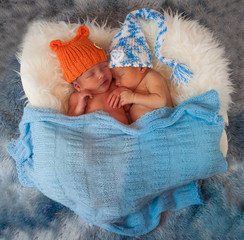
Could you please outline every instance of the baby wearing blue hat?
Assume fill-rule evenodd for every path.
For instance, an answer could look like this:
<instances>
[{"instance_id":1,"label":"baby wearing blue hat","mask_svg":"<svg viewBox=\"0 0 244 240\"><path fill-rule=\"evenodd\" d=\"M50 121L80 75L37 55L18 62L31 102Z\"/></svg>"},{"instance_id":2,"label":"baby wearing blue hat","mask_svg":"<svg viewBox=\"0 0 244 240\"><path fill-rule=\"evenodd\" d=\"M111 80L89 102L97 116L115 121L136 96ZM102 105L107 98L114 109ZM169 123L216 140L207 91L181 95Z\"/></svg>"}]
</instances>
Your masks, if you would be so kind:
<instances>
[{"instance_id":1,"label":"baby wearing blue hat","mask_svg":"<svg viewBox=\"0 0 244 240\"><path fill-rule=\"evenodd\" d=\"M112 40L109 49L109 63L113 77L118 88L113 91L109 96L107 101L110 107L118 107L125 106L128 104L132 104L130 111L130 118L132 123L146 113L155 109L165 107L173 107L173 104L168 86L166 81L159 73L152 69L152 60L151 51L147 43L140 25L139 19L148 19L155 20L158 25L158 34L155 49L155 55L164 63L171 67L173 67L171 79L176 82L187 82L189 78L192 78L193 74L190 72L185 64L177 64L174 60L168 59L160 55L159 49L161 48L164 41L165 35L167 29L165 20L162 14L152 9L139 9L128 14L122 27Z\"/></svg>"}]
</instances>

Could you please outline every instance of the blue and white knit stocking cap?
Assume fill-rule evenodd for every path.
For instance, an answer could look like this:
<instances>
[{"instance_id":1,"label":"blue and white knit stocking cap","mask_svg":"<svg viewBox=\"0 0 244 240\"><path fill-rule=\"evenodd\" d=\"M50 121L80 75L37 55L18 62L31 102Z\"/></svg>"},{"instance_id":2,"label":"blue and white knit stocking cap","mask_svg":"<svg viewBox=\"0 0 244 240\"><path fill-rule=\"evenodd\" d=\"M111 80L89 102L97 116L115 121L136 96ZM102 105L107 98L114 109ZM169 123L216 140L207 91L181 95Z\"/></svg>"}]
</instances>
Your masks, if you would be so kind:
<instances>
[{"instance_id":1,"label":"blue and white knit stocking cap","mask_svg":"<svg viewBox=\"0 0 244 240\"><path fill-rule=\"evenodd\" d=\"M159 12L152 9L141 9L130 12L127 16L122 27L118 33L114 37L111 42L109 49L109 64L111 68L118 67L145 67L152 68L152 57L150 49L147 43L139 21L141 19L154 20L157 22L158 30L158 34L155 47L155 54L158 59L163 63L173 68L172 70L171 81L178 83L188 83L189 79L193 77L193 73L189 69L186 64L178 63L172 59L168 59L161 55L160 50L162 48L165 38L167 30L166 20L163 15Z\"/></svg>"}]
</instances>

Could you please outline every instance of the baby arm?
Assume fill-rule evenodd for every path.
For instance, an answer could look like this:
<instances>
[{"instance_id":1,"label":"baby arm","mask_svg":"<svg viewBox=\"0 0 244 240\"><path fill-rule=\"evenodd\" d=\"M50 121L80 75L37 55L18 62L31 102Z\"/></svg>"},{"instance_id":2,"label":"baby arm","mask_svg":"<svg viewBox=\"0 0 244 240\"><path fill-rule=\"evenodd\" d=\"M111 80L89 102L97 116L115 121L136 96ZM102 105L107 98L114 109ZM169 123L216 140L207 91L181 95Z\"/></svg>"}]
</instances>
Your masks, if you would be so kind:
<instances>
[{"instance_id":1,"label":"baby arm","mask_svg":"<svg viewBox=\"0 0 244 240\"><path fill-rule=\"evenodd\" d=\"M167 103L167 97L165 91L168 91L168 89L165 81L161 75L155 72L154 72L147 76L146 82L146 86L148 90L148 94L142 94L134 92L128 89L122 91L120 95L121 98L120 103L123 106L127 104L139 104L144 106L147 107L156 109L157 108L165 107Z\"/></svg>"},{"instance_id":2,"label":"baby arm","mask_svg":"<svg viewBox=\"0 0 244 240\"><path fill-rule=\"evenodd\" d=\"M119 87L117 88L110 93L108 97L107 102L108 103L110 107L114 108L118 108L116 107L120 108L122 105L120 103L120 95L123 90L127 90L127 88L123 87Z\"/></svg>"},{"instance_id":3,"label":"baby arm","mask_svg":"<svg viewBox=\"0 0 244 240\"><path fill-rule=\"evenodd\" d=\"M85 109L87 104L87 98L89 97L90 99L93 98L93 97L90 91L86 90L79 92L75 92L71 95L69 100L68 111L67 115L70 116L77 116L81 115L85 113Z\"/></svg>"}]
</instances>

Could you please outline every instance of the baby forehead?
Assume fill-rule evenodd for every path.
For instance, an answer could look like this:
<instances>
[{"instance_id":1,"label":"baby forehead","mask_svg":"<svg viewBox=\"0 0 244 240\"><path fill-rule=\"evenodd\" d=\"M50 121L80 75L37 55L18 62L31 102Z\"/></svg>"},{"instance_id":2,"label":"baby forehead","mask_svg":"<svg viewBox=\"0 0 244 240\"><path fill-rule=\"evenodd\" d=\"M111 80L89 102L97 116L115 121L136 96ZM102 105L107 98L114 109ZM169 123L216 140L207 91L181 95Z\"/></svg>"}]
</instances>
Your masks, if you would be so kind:
<instances>
[{"instance_id":1,"label":"baby forehead","mask_svg":"<svg viewBox=\"0 0 244 240\"><path fill-rule=\"evenodd\" d=\"M100 70L101 66L102 67L108 66L108 62L106 61L102 61L104 62L100 62L94 65L89 68L88 68L86 72Z\"/></svg>"},{"instance_id":2,"label":"baby forehead","mask_svg":"<svg viewBox=\"0 0 244 240\"><path fill-rule=\"evenodd\" d=\"M115 74L121 74L127 72L131 72L136 71L137 68L135 67L114 67L116 68L111 68L111 71Z\"/></svg>"}]
</instances>

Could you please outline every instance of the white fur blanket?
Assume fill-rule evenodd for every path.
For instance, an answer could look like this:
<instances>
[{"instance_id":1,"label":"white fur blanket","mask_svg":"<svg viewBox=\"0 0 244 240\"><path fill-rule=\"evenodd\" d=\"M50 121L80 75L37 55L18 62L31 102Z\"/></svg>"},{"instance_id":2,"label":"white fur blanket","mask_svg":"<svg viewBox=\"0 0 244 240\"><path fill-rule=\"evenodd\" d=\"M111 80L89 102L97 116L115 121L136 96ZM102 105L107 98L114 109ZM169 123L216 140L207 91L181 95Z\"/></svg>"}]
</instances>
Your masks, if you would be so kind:
<instances>
[{"instance_id":1,"label":"white fur blanket","mask_svg":"<svg viewBox=\"0 0 244 240\"><path fill-rule=\"evenodd\" d=\"M166 12L164 14L168 26L166 37L162 51L162 55L168 58L171 58L188 65L194 73L194 78L187 84L178 85L169 83L170 69L164 65L153 55L153 63L154 69L158 71L168 80L173 100L176 105L191 97L198 95L212 89L216 90L219 94L220 102L220 110L219 114L223 116L226 125L228 122L227 112L231 101L230 95L232 91L231 83L229 77L228 61L224 56L224 50L213 37L209 31L195 21L182 19L179 15L173 15ZM43 21L36 21L30 26L23 42L22 50L19 54L19 60L21 64L21 69L20 73L24 90L31 105L37 107L51 107L63 113L67 112L67 107L68 99L73 90L72 86L65 82L59 63L55 54L49 49L49 42L54 39L59 39L64 42L73 38L80 24L69 24L62 22L54 23ZM100 26L94 21L88 21L84 24L90 29L90 38L106 50L112 38L118 30L105 26L107 25ZM148 43L153 54L157 35L157 24L153 21L141 20L141 24ZM220 144L222 152L226 156L228 147L226 134L224 130Z\"/></svg>"}]
</instances>

